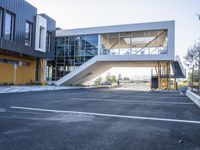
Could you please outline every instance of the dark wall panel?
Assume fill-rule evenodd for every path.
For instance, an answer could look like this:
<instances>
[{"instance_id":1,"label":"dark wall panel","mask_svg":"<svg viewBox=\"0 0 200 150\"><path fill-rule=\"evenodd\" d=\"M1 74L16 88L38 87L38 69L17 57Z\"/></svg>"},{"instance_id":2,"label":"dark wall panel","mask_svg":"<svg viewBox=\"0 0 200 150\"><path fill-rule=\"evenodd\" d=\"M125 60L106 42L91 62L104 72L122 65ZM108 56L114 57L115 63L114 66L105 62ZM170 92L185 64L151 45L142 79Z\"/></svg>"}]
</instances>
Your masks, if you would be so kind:
<instances>
[{"instance_id":1,"label":"dark wall panel","mask_svg":"<svg viewBox=\"0 0 200 150\"><path fill-rule=\"evenodd\" d=\"M21 54L31 55L32 56L46 58L53 58L54 52L54 47L51 53L44 53L36 51L35 50L35 20L37 13L37 9L24 0L0 0L0 8L1 6L4 10L4 24L5 22L5 15L6 11L9 11L15 14L15 30L14 41L5 40L4 37L4 35L0 39L0 49L8 50L17 52ZM27 46L25 46L25 25L26 21L33 23L33 30L32 45L31 47ZM47 26L49 27L50 25L52 32L55 32L55 21L49 17L47 16L48 23L50 23L51 24ZM3 33L4 33L4 29L6 28L3 28ZM54 43L53 41L52 44Z\"/></svg>"}]
</instances>

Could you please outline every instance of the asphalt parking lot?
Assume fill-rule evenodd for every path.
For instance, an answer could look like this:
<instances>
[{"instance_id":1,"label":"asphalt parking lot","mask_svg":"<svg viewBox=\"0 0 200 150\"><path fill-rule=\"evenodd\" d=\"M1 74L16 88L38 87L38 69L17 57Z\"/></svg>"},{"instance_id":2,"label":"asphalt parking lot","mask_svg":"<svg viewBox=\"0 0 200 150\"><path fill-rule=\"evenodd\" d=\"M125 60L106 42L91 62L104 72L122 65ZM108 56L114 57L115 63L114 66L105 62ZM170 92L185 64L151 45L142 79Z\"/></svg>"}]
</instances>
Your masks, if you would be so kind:
<instances>
[{"instance_id":1,"label":"asphalt parking lot","mask_svg":"<svg viewBox=\"0 0 200 150\"><path fill-rule=\"evenodd\" d=\"M181 95L177 92L147 92L113 89L74 89L72 90L48 91L37 92L17 93L0 94L0 150L200 150L200 109L185 96Z\"/></svg>"}]
</instances>

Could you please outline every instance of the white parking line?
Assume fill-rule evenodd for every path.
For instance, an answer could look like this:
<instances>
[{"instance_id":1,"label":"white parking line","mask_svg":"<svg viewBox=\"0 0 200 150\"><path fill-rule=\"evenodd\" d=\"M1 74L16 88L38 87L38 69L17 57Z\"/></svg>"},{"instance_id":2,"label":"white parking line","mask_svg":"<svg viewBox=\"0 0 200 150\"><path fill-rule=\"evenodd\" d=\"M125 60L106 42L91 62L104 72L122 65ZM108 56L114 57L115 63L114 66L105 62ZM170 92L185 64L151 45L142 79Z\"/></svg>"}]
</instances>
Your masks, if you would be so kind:
<instances>
[{"instance_id":1,"label":"white parking line","mask_svg":"<svg viewBox=\"0 0 200 150\"><path fill-rule=\"evenodd\" d=\"M38 108L22 107L12 106L9 108L13 109L26 110L37 111L46 112L57 113L78 114L89 115L96 116L109 117L122 118L133 119L148 120L159 121L172 122L187 123L196 124L200 124L200 121L190 120L183 120L175 119L159 118L149 117L133 116L122 115L108 114L96 113L86 112L70 111L59 110L45 109Z\"/></svg>"},{"instance_id":2,"label":"white parking line","mask_svg":"<svg viewBox=\"0 0 200 150\"><path fill-rule=\"evenodd\" d=\"M69 100L73 100L88 101L103 101L107 102L105 101L112 102L120 102L124 103L122 102L135 103L143 103L147 104L145 103L158 104L166 104L181 105L194 105L194 103L190 102L168 102L164 101L166 102L154 101L146 101L138 100L140 101L136 100L121 100L105 99L96 99L80 98L69 98Z\"/></svg>"}]
</instances>

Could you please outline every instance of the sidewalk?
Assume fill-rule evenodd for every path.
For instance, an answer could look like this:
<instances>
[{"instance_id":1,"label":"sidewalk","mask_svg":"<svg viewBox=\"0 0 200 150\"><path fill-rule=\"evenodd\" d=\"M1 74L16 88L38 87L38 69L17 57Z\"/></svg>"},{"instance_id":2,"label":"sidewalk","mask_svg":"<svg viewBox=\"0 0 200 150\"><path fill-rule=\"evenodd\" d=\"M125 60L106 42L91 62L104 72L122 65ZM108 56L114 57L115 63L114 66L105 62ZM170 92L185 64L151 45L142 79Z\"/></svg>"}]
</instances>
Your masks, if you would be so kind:
<instances>
[{"instance_id":1,"label":"sidewalk","mask_svg":"<svg viewBox=\"0 0 200 150\"><path fill-rule=\"evenodd\" d=\"M0 93L10 93L25 92L37 91L41 91L56 90L71 89L83 88L84 87L79 87L67 86L69 87L63 86L0 86Z\"/></svg>"}]
</instances>

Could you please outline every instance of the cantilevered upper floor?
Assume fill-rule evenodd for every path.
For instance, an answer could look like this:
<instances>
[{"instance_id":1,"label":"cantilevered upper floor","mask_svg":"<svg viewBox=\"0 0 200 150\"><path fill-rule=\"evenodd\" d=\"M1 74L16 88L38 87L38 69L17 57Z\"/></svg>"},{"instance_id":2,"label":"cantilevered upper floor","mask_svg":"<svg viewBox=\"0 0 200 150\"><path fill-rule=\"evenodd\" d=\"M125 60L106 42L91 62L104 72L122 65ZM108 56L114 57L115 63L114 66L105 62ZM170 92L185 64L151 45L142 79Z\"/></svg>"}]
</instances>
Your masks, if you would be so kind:
<instances>
[{"instance_id":1,"label":"cantilevered upper floor","mask_svg":"<svg viewBox=\"0 0 200 150\"><path fill-rule=\"evenodd\" d=\"M52 81L57 81L56 83L57 85L64 84L78 84L83 83L94 78L98 75L113 67L153 67L157 66L158 62L162 62L163 64L175 61L174 36L174 21L165 21L163 22L156 22L135 24L119 25L99 27L65 30L57 30L56 35L56 49L55 62L48 62L48 79Z\"/></svg>"},{"instance_id":2,"label":"cantilevered upper floor","mask_svg":"<svg viewBox=\"0 0 200 150\"><path fill-rule=\"evenodd\" d=\"M143 23L137 24L117 25L111 26L97 27L77 29L65 30L59 30L55 33L58 40L61 39L65 41L65 44L69 42L69 48L68 46L65 51L72 50L70 45L74 45L77 47L74 49L76 57L77 56L104 55L113 55L117 56L121 55L125 56L130 55L133 60L135 56L135 58L155 60L174 60L174 27L175 21L166 21L162 22ZM72 43L74 39L75 43ZM89 47L86 45L90 45Z\"/></svg>"}]
</instances>

